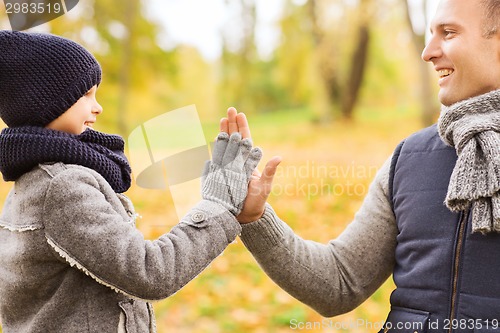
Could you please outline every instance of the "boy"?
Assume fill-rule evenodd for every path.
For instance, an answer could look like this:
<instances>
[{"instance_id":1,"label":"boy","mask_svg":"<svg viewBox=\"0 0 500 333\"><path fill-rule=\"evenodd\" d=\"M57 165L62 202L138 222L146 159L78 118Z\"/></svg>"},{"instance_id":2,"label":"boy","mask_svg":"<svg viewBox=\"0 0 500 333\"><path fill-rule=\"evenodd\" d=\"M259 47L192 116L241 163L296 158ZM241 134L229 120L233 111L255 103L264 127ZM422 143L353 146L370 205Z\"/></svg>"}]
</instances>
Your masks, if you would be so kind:
<instances>
[{"instance_id":1,"label":"boy","mask_svg":"<svg viewBox=\"0 0 500 333\"><path fill-rule=\"evenodd\" d=\"M123 152L124 142L121 137L97 132L91 128L103 109L96 101L96 91L101 79L101 68L95 58L81 46L69 40L54 35L0 31L0 118L9 126L0 133L0 171L6 181L16 181L6 200L0 219L0 317L4 333L17 332L155 332L154 314L149 300L159 300L172 295L197 275L231 243L240 232L241 228L235 217L241 210L251 172L260 160L261 152L258 148L251 149L250 139L235 135L219 135L214 148L212 161L208 162L202 185L202 200L169 232L154 241L146 241L135 227L135 215L133 205L123 194L130 186L131 181L129 164Z\"/></svg>"}]
</instances>

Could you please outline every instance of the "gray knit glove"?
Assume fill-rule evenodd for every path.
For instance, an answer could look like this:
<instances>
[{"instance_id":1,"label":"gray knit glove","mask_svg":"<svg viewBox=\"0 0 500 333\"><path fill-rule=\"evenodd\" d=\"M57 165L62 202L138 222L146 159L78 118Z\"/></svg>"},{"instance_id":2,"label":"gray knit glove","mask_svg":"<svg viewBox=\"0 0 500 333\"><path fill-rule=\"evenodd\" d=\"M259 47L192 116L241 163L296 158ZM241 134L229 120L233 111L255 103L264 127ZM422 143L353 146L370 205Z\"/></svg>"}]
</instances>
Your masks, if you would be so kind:
<instances>
[{"instance_id":1,"label":"gray knit glove","mask_svg":"<svg viewBox=\"0 0 500 333\"><path fill-rule=\"evenodd\" d=\"M211 161L206 162L202 177L202 198L216 202L222 205L230 211L235 216L239 215L243 207L243 204L248 192L248 185L252 173L262 157L262 151L258 148L252 148L252 143L250 138L242 139L240 133L234 133L230 136L224 132L220 132L217 138L214 147Z\"/></svg>"}]
</instances>

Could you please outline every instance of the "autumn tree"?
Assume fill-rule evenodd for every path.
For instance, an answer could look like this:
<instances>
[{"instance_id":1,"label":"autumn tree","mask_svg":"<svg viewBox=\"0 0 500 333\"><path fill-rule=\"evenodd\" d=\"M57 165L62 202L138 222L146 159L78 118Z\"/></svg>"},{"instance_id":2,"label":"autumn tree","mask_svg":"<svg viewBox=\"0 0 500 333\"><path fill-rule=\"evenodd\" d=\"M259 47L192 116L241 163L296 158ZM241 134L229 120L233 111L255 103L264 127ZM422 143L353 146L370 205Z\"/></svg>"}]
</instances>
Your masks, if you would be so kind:
<instances>
[{"instance_id":1,"label":"autumn tree","mask_svg":"<svg viewBox=\"0 0 500 333\"><path fill-rule=\"evenodd\" d=\"M224 103L241 107L246 110L253 108L251 101L252 92L248 88L251 83L254 70L254 64L257 60L255 42L256 6L254 0L246 0L230 1L226 0L225 3L228 11L234 13L233 20L227 23L227 29L221 30L222 40L222 54L220 62L220 79L219 90Z\"/></svg>"},{"instance_id":2,"label":"autumn tree","mask_svg":"<svg viewBox=\"0 0 500 333\"><path fill-rule=\"evenodd\" d=\"M312 39L318 52L317 57L317 65L325 87L330 106L330 113L340 112L341 116L347 119L351 118L359 96L359 92L363 81L368 59L370 36L370 27L372 23L371 0L362 0L353 8L341 1L327 0L308 0L307 5L309 15ZM330 12L326 9L333 6L343 15L341 23L335 22L324 14ZM351 47L344 59L340 58L344 56L339 46L343 44ZM346 43L349 39L352 43Z\"/></svg>"}]
</instances>

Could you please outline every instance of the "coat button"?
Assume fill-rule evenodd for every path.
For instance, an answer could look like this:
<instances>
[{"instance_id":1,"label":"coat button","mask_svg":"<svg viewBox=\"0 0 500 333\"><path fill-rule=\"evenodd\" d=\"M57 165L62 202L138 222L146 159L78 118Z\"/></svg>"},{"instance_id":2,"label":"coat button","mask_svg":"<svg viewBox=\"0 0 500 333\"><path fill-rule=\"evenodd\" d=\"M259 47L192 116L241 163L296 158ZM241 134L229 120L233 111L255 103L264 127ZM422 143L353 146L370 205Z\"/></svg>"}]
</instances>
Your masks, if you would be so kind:
<instances>
[{"instance_id":1,"label":"coat button","mask_svg":"<svg viewBox=\"0 0 500 333\"><path fill-rule=\"evenodd\" d=\"M206 219L205 214L201 213L202 212L198 212L194 214L193 214L191 218L193 222L200 222Z\"/></svg>"}]
</instances>

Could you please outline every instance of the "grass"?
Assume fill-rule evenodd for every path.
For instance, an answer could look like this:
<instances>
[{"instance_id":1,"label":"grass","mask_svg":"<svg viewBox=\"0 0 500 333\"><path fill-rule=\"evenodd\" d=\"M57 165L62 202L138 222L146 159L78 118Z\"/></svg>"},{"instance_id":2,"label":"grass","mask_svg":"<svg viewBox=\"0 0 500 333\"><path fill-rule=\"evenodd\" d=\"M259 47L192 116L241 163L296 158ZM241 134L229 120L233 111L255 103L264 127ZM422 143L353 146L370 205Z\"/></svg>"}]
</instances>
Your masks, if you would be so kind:
<instances>
[{"instance_id":1,"label":"grass","mask_svg":"<svg viewBox=\"0 0 500 333\"><path fill-rule=\"evenodd\" d=\"M274 155L282 155L283 161L276 177L272 195L269 200L280 217L292 227L301 237L325 243L339 234L352 219L360 205L377 168L387 159L398 142L419 127L416 115L408 110L402 113L364 109L353 122L339 121L326 125L318 125L311 121L313 115L305 110L283 111L249 117L255 144L264 148L264 162ZM371 297L350 313L330 319L326 319L285 293L266 276L238 239L201 274L184 288L169 298L154 304L159 333L172 332L222 333L245 332L259 333L299 331L301 327L309 332L337 331L342 332L359 332L376 331L385 319L389 309L389 296L394 287L390 279ZM139 220L138 227L148 239L154 239L169 230L178 220L170 191L146 190L133 186L127 193L143 218ZM203 123L206 139L215 137L218 127L216 123ZM11 186L0 182L0 204Z\"/></svg>"}]
</instances>

